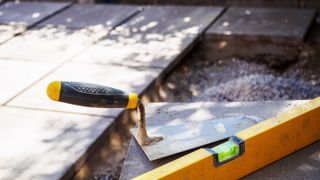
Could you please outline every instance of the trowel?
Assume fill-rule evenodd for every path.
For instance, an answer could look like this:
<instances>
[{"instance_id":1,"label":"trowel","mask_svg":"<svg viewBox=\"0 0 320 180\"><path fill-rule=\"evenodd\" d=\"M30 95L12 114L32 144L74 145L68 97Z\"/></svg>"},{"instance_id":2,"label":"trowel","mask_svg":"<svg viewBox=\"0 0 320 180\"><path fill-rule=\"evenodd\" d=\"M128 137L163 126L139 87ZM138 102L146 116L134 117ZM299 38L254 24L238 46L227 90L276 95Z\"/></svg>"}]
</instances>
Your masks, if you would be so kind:
<instances>
[{"instance_id":1,"label":"trowel","mask_svg":"<svg viewBox=\"0 0 320 180\"><path fill-rule=\"evenodd\" d=\"M52 81L47 88L47 94L51 100L82 106L104 108L119 108L136 109L139 111L140 117L137 128L130 129L133 135L148 157L151 161L165 157L185 151L221 140L227 138L236 133L261 121L262 119L252 116L237 116L210 120L199 122L192 122L176 124L167 124L159 126L146 126L145 111L144 105L139 99L137 94L133 93L127 93L121 90L105 86L88 83L59 81Z\"/></svg>"}]
</instances>

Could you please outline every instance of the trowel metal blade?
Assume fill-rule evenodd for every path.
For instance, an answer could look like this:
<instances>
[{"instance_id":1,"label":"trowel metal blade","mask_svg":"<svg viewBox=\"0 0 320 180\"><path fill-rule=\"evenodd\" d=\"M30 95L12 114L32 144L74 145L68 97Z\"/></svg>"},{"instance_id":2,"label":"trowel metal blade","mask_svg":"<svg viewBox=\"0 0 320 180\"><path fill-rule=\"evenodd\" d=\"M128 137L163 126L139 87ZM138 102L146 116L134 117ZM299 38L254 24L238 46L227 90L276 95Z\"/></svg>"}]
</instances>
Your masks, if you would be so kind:
<instances>
[{"instance_id":1,"label":"trowel metal blade","mask_svg":"<svg viewBox=\"0 0 320 180\"><path fill-rule=\"evenodd\" d=\"M150 161L158 159L172 155L218 141L229 137L244 129L249 127L257 123L262 121L262 119L258 117L252 116L237 116L225 118L212 120L197 122L190 122L176 125L172 125L168 124L159 126L148 126L147 129L148 134L150 137L155 136L162 136L164 139L156 144L150 145L141 146ZM131 132L136 139L137 137L137 128L132 128Z\"/></svg>"}]
</instances>

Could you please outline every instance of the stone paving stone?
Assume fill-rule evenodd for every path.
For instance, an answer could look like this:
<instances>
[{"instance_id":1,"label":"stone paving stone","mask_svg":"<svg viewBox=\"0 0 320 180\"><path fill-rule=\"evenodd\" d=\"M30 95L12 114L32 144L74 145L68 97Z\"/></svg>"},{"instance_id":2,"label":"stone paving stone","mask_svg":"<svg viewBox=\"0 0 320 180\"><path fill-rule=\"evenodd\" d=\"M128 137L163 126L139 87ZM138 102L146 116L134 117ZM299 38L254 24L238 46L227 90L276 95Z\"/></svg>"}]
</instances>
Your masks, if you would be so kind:
<instances>
[{"instance_id":1,"label":"stone paving stone","mask_svg":"<svg viewBox=\"0 0 320 180\"><path fill-rule=\"evenodd\" d=\"M0 124L1 128L0 135L0 175L1 179L60 179L65 173L75 162L80 163L79 159L85 160L85 156L83 156L89 147L102 133L111 123L113 119L104 118L96 116L90 116L62 113L42 111L28 110L16 108L0 107L0 113L1 119Z\"/></svg>"},{"instance_id":2,"label":"stone paving stone","mask_svg":"<svg viewBox=\"0 0 320 180\"><path fill-rule=\"evenodd\" d=\"M247 39L264 40L270 40L276 42L284 42L288 41L297 42L302 42L307 31L315 15L316 11L309 9L284 9L262 8L238 8L232 7L227 10L217 21L208 29L206 33L206 37L230 37Z\"/></svg>"},{"instance_id":3,"label":"stone paving stone","mask_svg":"<svg viewBox=\"0 0 320 180\"><path fill-rule=\"evenodd\" d=\"M113 31L103 40L88 49L75 58L73 61L103 64L115 64L135 66L142 66L168 68L169 65L177 62L181 56L187 52L195 43L197 39L210 24L221 12L224 8L216 7L198 7L176 6L155 6L153 7L149 7L129 21L118 27Z\"/></svg>"},{"instance_id":4,"label":"stone paving stone","mask_svg":"<svg viewBox=\"0 0 320 180\"><path fill-rule=\"evenodd\" d=\"M54 16L53 19L48 20L48 24L44 23L40 26L38 26L28 31L21 36L17 37L2 45L0 49L0 57L5 58L17 58L27 60L52 61L62 62L69 59L83 50L99 39L106 35L113 28L119 23L125 20L138 10L138 6L118 6L96 5L87 6L75 5L63 12L65 14ZM84 23L79 22L80 26L76 27L71 24L69 25L65 22L65 18L75 19L74 25L82 18ZM94 14L101 14L102 16L98 18L90 24L90 21L95 18ZM80 8L84 13L75 14ZM92 9L96 12L92 14L89 13L92 11L84 9ZM115 16L112 12L118 12L119 14ZM106 24L101 26L97 23ZM83 17L88 16L87 19ZM85 26L86 25L91 25L93 26ZM64 15L70 15L65 17Z\"/></svg>"},{"instance_id":5,"label":"stone paving stone","mask_svg":"<svg viewBox=\"0 0 320 180\"><path fill-rule=\"evenodd\" d=\"M12 39L8 42L0 46L0 57L8 59L15 59L44 61L63 62L69 59L78 53L82 50L89 46L101 35L94 33L95 32L87 29L76 30L72 30L62 27L45 27L38 29L33 29L29 30L21 35Z\"/></svg>"},{"instance_id":6,"label":"stone paving stone","mask_svg":"<svg viewBox=\"0 0 320 180\"><path fill-rule=\"evenodd\" d=\"M23 24L27 26L30 26L49 16L66 7L71 4L69 3L60 3L40 2L8 2L0 6L0 23L3 24L8 24L8 25L16 23L19 24L19 23Z\"/></svg>"},{"instance_id":7,"label":"stone paving stone","mask_svg":"<svg viewBox=\"0 0 320 180\"><path fill-rule=\"evenodd\" d=\"M89 64L73 63L67 63L50 75L8 103L9 106L33 108L38 109L43 109L67 112L79 113L117 117L122 110L123 109L89 108L51 101L46 94L46 88L49 83L54 80L72 81L76 81L94 83L108 86L124 90L124 91L133 92L140 94L157 78L160 72L159 70L151 69L143 69L120 66L104 65Z\"/></svg>"},{"instance_id":8,"label":"stone paving stone","mask_svg":"<svg viewBox=\"0 0 320 180\"><path fill-rule=\"evenodd\" d=\"M56 63L51 63L31 62L27 62L16 60L0 60L0 68L1 66L0 75L1 79L0 98L0 105L4 103L12 98L20 92L27 88L38 80L43 76L48 73L59 65Z\"/></svg>"},{"instance_id":9,"label":"stone paving stone","mask_svg":"<svg viewBox=\"0 0 320 180\"><path fill-rule=\"evenodd\" d=\"M27 28L48 17L60 10L67 7L71 3L42 3L36 2L38 3L30 2L8 2L0 6L0 44L11 38L16 34L24 32Z\"/></svg>"},{"instance_id":10,"label":"stone paving stone","mask_svg":"<svg viewBox=\"0 0 320 180\"><path fill-rule=\"evenodd\" d=\"M277 101L255 102L207 102L185 103L151 103L146 106L146 116L148 125L158 125L172 123L182 123L188 121L203 121L218 118L234 116L242 114L260 117L266 119L274 116L278 113L307 101L297 101ZM319 149L320 143L317 142L302 150L297 152L258 171L246 177L248 179L303 179L307 177L315 179L319 176L320 163L319 162ZM182 153L177 155L150 162L138 144L134 139L131 139L126 159L123 166L120 179L130 179L141 174L180 157L187 153Z\"/></svg>"},{"instance_id":11,"label":"stone paving stone","mask_svg":"<svg viewBox=\"0 0 320 180\"><path fill-rule=\"evenodd\" d=\"M116 26L130 16L138 12L140 7L136 6L122 5L121 6L117 5L106 5L78 4L80 5L75 5L70 8L43 22L36 26L41 27L50 25L57 26L64 26L70 28L84 28L98 26L106 28L108 30Z\"/></svg>"},{"instance_id":12,"label":"stone paving stone","mask_svg":"<svg viewBox=\"0 0 320 180\"><path fill-rule=\"evenodd\" d=\"M26 30L26 27L21 26L17 25L0 25L0 44L1 44L13 37L14 37L14 35L18 34Z\"/></svg>"}]
</instances>

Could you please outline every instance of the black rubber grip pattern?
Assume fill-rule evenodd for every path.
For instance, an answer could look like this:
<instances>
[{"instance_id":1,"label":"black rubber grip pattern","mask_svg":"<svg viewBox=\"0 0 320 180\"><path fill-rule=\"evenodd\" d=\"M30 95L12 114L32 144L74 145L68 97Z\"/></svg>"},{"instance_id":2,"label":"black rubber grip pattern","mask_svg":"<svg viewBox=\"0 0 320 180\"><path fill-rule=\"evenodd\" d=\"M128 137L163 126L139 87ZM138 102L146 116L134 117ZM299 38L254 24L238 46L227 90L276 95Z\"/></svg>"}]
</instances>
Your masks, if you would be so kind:
<instances>
[{"instance_id":1,"label":"black rubber grip pattern","mask_svg":"<svg viewBox=\"0 0 320 180\"><path fill-rule=\"evenodd\" d=\"M67 82L61 81L61 89L60 94L59 101L72 104L90 107L109 108L122 108L127 107L128 102L129 98L127 93L123 91L109 87L89 83L73 82Z\"/></svg>"}]
</instances>

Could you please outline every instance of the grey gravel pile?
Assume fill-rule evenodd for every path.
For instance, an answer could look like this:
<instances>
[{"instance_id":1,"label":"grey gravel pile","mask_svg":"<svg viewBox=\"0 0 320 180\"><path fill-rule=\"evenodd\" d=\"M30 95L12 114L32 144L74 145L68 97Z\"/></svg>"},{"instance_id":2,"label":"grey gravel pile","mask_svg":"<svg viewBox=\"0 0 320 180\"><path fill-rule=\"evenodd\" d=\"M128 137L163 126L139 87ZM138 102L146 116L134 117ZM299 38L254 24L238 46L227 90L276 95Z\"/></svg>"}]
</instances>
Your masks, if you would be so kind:
<instances>
[{"instance_id":1,"label":"grey gravel pile","mask_svg":"<svg viewBox=\"0 0 320 180\"><path fill-rule=\"evenodd\" d=\"M307 82L299 80L286 78L282 77L277 77L273 75L269 74L252 74L254 75L242 76L237 78L218 85L209 87L197 96L191 98L194 101L248 101L271 100L277 100L300 99L308 99L316 97L320 95L320 87L314 86Z\"/></svg>"}]
</instances>

